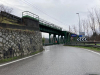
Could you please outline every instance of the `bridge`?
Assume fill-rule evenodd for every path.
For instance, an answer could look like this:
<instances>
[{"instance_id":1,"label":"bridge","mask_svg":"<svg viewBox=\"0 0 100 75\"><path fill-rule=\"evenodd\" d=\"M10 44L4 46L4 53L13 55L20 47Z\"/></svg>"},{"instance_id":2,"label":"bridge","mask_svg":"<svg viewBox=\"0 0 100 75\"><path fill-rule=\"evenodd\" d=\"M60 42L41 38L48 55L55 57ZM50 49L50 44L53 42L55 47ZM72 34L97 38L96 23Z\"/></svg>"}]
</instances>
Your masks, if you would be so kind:
<instances>
[{"instance_id":1,"label":"bridge","mask_svg":"<svg viewBox=\"0 0 100 75\"><path fill-rule=\"evenodd\" d=\"M67 31L63 31L62 28L63 27L60 27L52 23L46 21L40 18L39 17L39 16L35 14L28 11L24 11L23 13L22 11L22 18L27 18L25 17L30 18L31 18L35 20L39 21L39 23L40 31L43 32L49 33L49 44L64 44L70 42L71 35L72 33ZM50 36L51 38L51 34L53 34L53 40L51 40ZM58 39L56 36L56 35L58 35ZM61 37L60 39L59 37L60 35ZM55 42L56 41L58 42Z\"/></svg>"},{"instance_id":2,"label":"bridge","mask_svg":"<svg viewBox=\"0 0 100 75\"><path fill-rule=\"evenodd\" d=\"M42 32L49 33L49 44L66 44L70 42L71 40L70 41L71 35L72 34L74 34L68 31L63 31L62 27L56 25L47 21L40 18L39 17L39 16L35 14L28 11L26 11L22 12L22 17L21 18L6 12L2 11L1 10L1 14L4 16L16 21L16 22L22 26L23 24L23 23L28 26L27 28L31 27L29 28L32 30L38 30L38 29ZM53 38L51 40L51 34L53 34ZM16 26L12 28L17 28L17 26L13 25ZM58 37L55 36L58 35ZM78 38L78 37L79 36L75 37ZM2 26L4 26L3 24ZM19 26L18 28L20 28ZM24 28L25 30L25 27ZM33 28L35 29L32 29Z\"/></svg>"}]
</instances>

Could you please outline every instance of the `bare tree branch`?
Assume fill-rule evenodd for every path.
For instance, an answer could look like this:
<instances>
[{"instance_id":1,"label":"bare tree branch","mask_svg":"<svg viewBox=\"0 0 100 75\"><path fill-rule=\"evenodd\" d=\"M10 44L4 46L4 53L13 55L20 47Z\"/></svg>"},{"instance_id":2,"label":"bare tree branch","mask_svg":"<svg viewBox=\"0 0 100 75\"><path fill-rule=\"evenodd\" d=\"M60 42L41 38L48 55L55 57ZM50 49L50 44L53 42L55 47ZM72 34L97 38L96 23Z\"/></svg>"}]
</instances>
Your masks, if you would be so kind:
<instances>
[{"instance_id":1,"label":"bare tree branch","mask_svg":"<svg viewBox=\"0 0 100 75\"><path fill-rule=\"evenodd\" d=\"M100 9L99 11L95 9L94 11L96 16L97 23L99 27L99 32L100 30Z\"/></svg>"},{"instance_id":2,"label":"bare tree branch","mask_svg":"<svg viewBox=\"0 0 100 75\"><path fill-rule=\"evenodd\" d=\"M95 19L93 11L89 11L89 18L90 20L89 21L90 27L94 34L96 31L95 27L96 29Z\"/></svg>"},{"instance_id":3,"label":"bare tree branch","mask_svg":"<svg viewBox=\"0 0 100 75\"><path fill-rule=\"evenodd\" d=\"M9 8L1 4L0 5L0 14L2 10L3 11L8 13L10 13L14 10L11 8ZM4 16L0 15L0 23L3 21L3 17Z\"/></svg>"},{"instance_id":4,"label":"bare tree branch","mask_svg":"<svg viewBox=\"0 0 100 75\"><path fill-rule=\"evenodd\" d=\"M84 20L82 20L83 31L85 32L86 28L86 21Z\"/></svg>"},{"instance_id":5,"label":"bare tree branch","mask_svg":"<svg viewBox=\"0 0 100 75\"><path fill-rule=\"evenodd\" d=\"M73 27L73 33L77 34L77 28L74 24Z\"/></svg>"}]
</instances>

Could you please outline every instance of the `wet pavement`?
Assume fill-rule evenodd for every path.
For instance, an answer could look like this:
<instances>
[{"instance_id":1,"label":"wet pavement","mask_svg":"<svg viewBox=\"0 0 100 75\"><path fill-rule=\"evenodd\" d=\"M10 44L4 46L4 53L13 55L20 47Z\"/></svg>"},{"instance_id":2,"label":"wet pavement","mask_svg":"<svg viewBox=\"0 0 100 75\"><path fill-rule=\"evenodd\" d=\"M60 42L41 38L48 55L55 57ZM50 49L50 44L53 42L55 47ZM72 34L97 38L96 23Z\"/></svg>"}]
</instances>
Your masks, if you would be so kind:
<instances>
[{"instance_id":1,"label":"wet pavement","mask_svg":"<svg viewBox=\"0 0 100 75\"><path fill-rule=\"evenodd\" d=\"M90 52L85 49L71 47L67 46L59 45L55 45L51 46L45 46L45 51L38 55L21 61L11 64L1 67L0 68L0 75L90 75L94 74L96 75L96 74L100 75L100 55L98 55L94 53Z\"/></svg>"}]
</instances>

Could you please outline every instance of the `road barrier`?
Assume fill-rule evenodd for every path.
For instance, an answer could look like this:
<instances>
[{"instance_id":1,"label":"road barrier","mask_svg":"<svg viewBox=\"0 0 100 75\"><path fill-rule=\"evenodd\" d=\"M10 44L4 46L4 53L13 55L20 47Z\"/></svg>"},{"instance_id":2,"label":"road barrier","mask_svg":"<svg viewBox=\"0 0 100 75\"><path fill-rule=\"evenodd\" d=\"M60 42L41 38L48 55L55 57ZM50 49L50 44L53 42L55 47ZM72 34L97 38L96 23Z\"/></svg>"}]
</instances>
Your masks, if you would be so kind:
<instances>
[{"instance_id":1,"label":"road barrier","mask_svg":"<svg viewBox=\"0 0 100 75\"><path fill-rule=\"evenodd\" d=\"M100 48L100 42L90 42L86 41L88 42L70 42L65 45L76 46L82 46L91 47Z\"/></svg>"}]
</instances>

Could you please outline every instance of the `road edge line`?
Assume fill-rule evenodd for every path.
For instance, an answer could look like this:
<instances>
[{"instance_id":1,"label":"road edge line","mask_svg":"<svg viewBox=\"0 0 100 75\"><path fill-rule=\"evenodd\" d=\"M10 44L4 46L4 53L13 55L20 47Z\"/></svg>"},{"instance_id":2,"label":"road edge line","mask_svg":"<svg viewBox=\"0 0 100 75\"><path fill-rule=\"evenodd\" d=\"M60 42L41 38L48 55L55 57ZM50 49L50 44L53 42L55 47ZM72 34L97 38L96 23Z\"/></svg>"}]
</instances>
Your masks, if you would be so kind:
<instances>
[{"instance_id":1,"label":"road edge line","mask_svg":"<svg viewBox=\"0 0 100 75\"><path fill-rule=\"evenodd\" d=\"M95 51L83 48L80 48L90 52L94 53L98 55L100 55L100 53ZM80 47L75 47L78 48ZM70 47L70 46L69 45L69 47Z\"/></svg>"},{"instance_id":2,"label":"road edge line","mask_svg":"<svg viewBox=\"0 0 100 75\"><path fill-rule=\"evenodd\" d=\"M40 54L44 52L41 52L36 54L23 58L13 61L3 64L0 65L0 67L8 65L19 61L27 59Z\"/></svg>"},{"instance_id":3,"label":"road edge line","mask_svg":"<svg viewBox=\"0 0 100 75\"><path fill-rule=\"evenodd\" d=\"M88 51L94 53L98 55L100 55L100 53L98 52L93 51L88 49L83 49Z\"/></svg>"}]
</instances>

